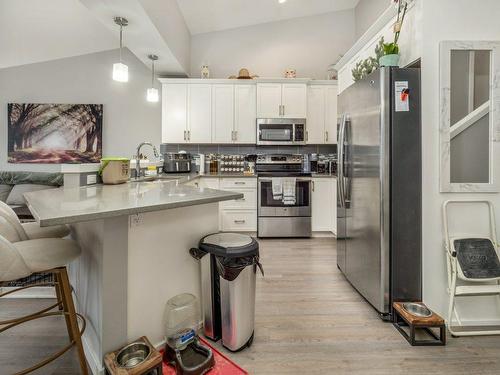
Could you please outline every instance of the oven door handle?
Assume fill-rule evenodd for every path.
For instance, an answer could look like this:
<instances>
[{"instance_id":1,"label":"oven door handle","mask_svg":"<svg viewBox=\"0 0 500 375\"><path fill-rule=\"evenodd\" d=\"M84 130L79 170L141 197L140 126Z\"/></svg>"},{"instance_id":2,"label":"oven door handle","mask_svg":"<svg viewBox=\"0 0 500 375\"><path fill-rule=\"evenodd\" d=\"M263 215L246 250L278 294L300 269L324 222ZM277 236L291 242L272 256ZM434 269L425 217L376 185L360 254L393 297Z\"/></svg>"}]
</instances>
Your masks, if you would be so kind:
<instances>
[{"instance_id":1,"label":"oven door handle","mask_svg":"<svg viewBox=\"0 0 500 375\"><path fill-rule=\"evenodd\" d=\"M258 178L259 182L271 182L272 180L272 178ZM313 180L310 178L296 178L296 181L303 181L310 182ZM286 177L276 177L279 178L288 178Z\"/></svg>"}]
</instances>

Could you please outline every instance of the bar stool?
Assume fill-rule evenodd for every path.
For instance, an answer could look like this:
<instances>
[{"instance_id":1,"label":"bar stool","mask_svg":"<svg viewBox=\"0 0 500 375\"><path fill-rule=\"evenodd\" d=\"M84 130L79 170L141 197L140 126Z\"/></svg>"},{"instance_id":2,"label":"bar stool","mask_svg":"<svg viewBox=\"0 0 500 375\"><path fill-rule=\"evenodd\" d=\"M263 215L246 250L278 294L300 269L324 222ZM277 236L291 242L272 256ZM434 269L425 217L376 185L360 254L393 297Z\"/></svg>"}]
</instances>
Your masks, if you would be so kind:
<instances>
[{"instance_id":1,"label":"bar stool","mask_svg":"<svg viewBox=\"0 0 500 375\"><path fill-rule=\"evenodd\" d=\"M65 237L70 234L70 228L66 225L60 225L48 227L40 227L38 223L34 222L25 223L21 223L18 217L11 207L0 200L0 216L2 216L4 220L9 222L10 225L15 231L21 240L44 238L60 238Z\"/></svg>"},{"instance_id":2,"label":"bar stool","mask_svg":"<svg viewBox=\"0 0 500 375\"><path fill-rule=\"evenodd\" d=\"M42 238L22 241L16 231L9 222L5 221L0 224L0 287L3 283L14 281L38 273L53 274L55 282L47 284L36 283L5 292L0 294L0 298L20 290L38 286L55 286L57 302L52 305L37 312L13 319L0 321L0 333L23 323L50 316L64 315L70 342L67 346L38 363L15 374L20 375L27 374L48 364L68 351L71 347L76 346L79 358L81 373L85 375L89 374L87 367L81 339L86 323L84 317L76 313L71 293L71 287L65 265L77 258L80 254L81 250L75 241L69 239L53 238ZM82 327L80 331L78 324L78 317L82 322Z\"/></svg>"}]
</instances>

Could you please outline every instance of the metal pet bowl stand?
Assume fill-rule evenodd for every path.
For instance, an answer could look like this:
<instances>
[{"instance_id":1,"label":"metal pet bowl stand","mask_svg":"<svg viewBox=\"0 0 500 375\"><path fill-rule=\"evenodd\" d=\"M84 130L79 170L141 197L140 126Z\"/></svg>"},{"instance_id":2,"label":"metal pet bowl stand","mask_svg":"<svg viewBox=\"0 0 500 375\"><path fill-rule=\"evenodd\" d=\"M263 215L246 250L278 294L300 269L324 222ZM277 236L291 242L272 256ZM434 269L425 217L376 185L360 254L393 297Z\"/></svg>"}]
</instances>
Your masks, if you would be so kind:
<instances>
[{"instance_id":1,"label":"metal pet bowl stand","mask_svg":"<svg viewBox=\"0 0 500 375\"><path fill-rule=\"evenodd\" d=\"M104 360L107 374L114 375L144 375L149 374L162 375L162 355L153 346L145 336L144 336L111 353L106 354Z\"/></svg>"},{"instance_id":2,"label":"metal pet bowl stand","mask_svg":"<svg viewBox=\"0 0 500 375\"><path fill-rule=\"evenodd\" d=\"M412 346L442 346L446 344L446 332L444 319L432 311L422 302L393 302L393 325ZM416 331L424 331L431 339L416 339ZM434 330L439 330L439 335L434 332ZM409 333L405 329L409 329Z\"/></svg>"}]
</instances>

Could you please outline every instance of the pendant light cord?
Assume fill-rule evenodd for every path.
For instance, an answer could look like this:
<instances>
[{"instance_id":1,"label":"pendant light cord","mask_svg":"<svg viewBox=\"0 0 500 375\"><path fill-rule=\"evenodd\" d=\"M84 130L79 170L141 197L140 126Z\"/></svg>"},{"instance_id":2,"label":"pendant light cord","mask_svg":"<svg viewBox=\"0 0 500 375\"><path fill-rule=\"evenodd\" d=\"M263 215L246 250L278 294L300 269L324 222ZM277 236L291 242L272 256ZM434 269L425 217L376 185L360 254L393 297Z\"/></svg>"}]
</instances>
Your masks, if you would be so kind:
<instances>
[{"instance_id":1,"label":"pendant light cord","mask_svg":"<svg viewBox=\"0 0 500 375\"><path fill-rule=\"evenodd\" d=\"M122 35L123 27L124 26L120 25L120 48L119 52L120 56L120 63L122 63Z\"/></svg>"},{"instance_id":2,"label":"pendant light cord","mask_svg":"<svg viewBox=\"0 0 500 375\"><path fill-rule=\"evenodd\" d=\"M155 69L155 63L154 65L155 61L153 59L152 61L152 83L151 87L154 87L154 83Z\"/></svg>"}]
</instances>

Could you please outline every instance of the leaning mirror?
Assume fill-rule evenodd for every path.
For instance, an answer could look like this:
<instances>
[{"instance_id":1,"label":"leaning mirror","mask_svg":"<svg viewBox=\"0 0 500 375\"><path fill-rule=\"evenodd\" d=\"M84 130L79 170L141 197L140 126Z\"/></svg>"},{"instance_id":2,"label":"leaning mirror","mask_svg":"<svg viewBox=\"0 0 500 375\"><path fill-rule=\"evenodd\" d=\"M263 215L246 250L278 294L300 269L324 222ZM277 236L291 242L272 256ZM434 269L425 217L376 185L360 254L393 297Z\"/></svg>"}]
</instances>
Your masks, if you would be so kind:
<instances>
[{"instance_id":1,"label":"leaning mirror","mask_svg":"<svg viewBox=\"0 0 500 375\"><path fill-rule=\"evenodd\" d=\"M500 137L500 42L467 42L447 41L441 43L440 66L440 86L441 98L440 102L441 152L441 192L499 192L499 166L495 157L499 157Z\"/></svg>"}]
</instances>

